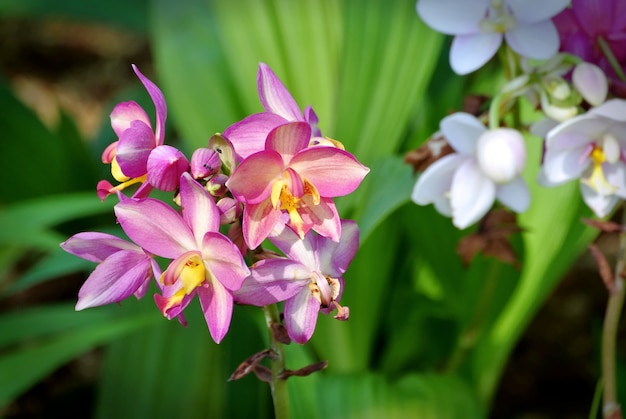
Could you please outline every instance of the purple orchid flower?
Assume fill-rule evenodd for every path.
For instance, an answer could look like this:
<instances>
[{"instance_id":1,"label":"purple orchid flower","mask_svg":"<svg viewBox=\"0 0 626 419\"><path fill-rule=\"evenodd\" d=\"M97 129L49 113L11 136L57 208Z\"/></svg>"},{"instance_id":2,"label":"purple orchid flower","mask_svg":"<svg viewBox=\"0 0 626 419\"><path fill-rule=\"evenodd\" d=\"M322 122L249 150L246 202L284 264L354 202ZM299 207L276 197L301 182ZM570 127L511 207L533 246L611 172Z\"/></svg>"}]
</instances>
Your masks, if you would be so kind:
<instances>
[{"instance_id":1,"label":"purple orchid flower","mask_svg":"<svg viewBox=\"0 0 626 419\"><path fill-rule=\"evenodd\" d=\"M189 173L184 173L180 179L180 199L182 208L182 215L163 202L155 199L126 199L116 205L115 212L122 227L128 236L143 248L156 255L173 260L161 277L163 295L155 295L156 304L165 316L170 319L179 316L194 296L198 295L211 336L217 344L222 340L229 328L233 306L233 291L238 290L249 271L237 247L226 237L219 232L220 214L212 198L204 188L192 178Z\"/></svg>"},{"instance_id":2,"label":"purple orchid flower","mask_svg":"<svg viewBox=\"0 0 626 419\"><path fill-rule=\"evenodd\" d=\"M300 121L307 122L311 128L311 136L316 137L321 137L321 133L318 127L318 117L310 106L306 108L303 114L296 102L284 85L266 63L260 63L257 75L257 84L259 97L265 112L253 114L225 129L224 134L232 143L238 156L242 159L247 157L256 152L263 150L268 133L278 126L290 122Z\"/></svg>"},{"instance_id":3,"label":"purple orchid flower","mask_svg":"<svg viewBox=\"0 0 626 419\"><path fill-rule=\"evenodd\" d=\"M76 234L61 244L62 249L76 256L99 264L88 278L79 291L76 310L118 302L133 294L140 299L146 292L150 279L153 275L160 276L160 268L151 255L138 246L110 234L94 232L84 232Z\"/></svg>"},{"instance_id":4,"label":"purple orchid flower","mask_svg":"<svg viewBox=\"0 0 626 419\"><path fill-rule=\"evenodd\" d=\"M156 113L156 125L154 131L147 113L135 101L123 102L115 107L110 115L112 127L119 139L106 148L102 156L102 161L107 164L111 163L111 171L113 176L120 184L116 186L111 185L108 181L101 181L98 185L98 195L102 199L135 183L142 183L141 187L135 192L134 197L144 197L148 195L152 187L167 191L174 191L178 186L178 180L181 174L189 169L189 163L184 155L178 150L170 146L163 145L167 110L165 99L161 91L155 84L142 74L136 66L132 65L134 71L148 92L154 104Z\"/></svg>"},{"instance_id":5,"label":"purple orchid flower","mask_svg":"<svg viewBox=\"0 0 626 419\"><path fill-rule=\"evenodd\" d=\"M277 127L269 132L264 150L248 157L236 168L226 185L236 199L245 204L243 216L243 234L249 248L254 249L266 238L279 220L284 210L288 213L290 220L288 224L302 239L311 228L320 234L337 242L341 234L340 219L332 198L348 194L355 190L369 170L348 152L332 146L309 146L311 131L310 124L303 122L292 122Z\"/></svg>"},{"instance_id":6,"label":"purple orchid flower","mask_svg":"<svg viewBox=\"0 0 626 419\"><path fill-rule=\"evenodd\" d=\"M236 302L260 306L285 301L284 309L285 323L288 334L293 341L302 344L306 343L314 332L319 311L328 314L336 308L339 313L334 317L345 321L349 315L349 309L339 305L344 283L343 276L355 254L359 244L359 231L355 222L348 220L342 220L342 234L338 243L310 232L302 240L290 229L284 226L276 228L276 234L269 238L290 259L278 258L261 260L251 267L251 275L244 281L243 285L235 294Z\"/></svg>"}]
</instances>

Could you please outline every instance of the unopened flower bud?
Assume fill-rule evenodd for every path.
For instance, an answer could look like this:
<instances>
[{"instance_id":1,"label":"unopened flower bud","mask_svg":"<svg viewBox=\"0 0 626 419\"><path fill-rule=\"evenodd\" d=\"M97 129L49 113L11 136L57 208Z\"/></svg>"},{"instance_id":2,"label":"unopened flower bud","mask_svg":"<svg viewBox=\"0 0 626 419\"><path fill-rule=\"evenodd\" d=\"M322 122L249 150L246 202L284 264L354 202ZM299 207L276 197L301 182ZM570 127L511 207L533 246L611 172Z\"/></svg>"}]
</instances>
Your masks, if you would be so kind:
<instances>
[{"instance_id":1,"label":"unopened flower bud","mask_svg":"<svg viewBox=\"0 0 626 419\"><path fill-rule=\"evenodd\" d=\"M222 196L228 191L228 189L225 184L228 179L228 176L221 174L217 174L208 179L206 186L206 190L212 195L217 197Z\"/></svg>"},{"instance_id":2,"label":"unopened flower bud","mask_svg":"<svg viewBox=\"0 0 626 419\"><path fill-rule=\"evenodd\" d=\"M526 154L524 140L521 134L516 130L508 128L499 128L494 130L490 130L483 133L478 140L476 152L478 163L482 171L493 181L501 184L510 182L517 176L521 174L525 164Z\"/></svg>"},{"instance_id":3,"label":"unopened flower bud","mask_svg":"<svg viewBox=\"0 0 626 419\"><path fill-rule=\"evenodd\" d=\"M200 148L195 150L191 159L191 174L194 179L200 179L208 177L216 173L220 170L222 163L219 155L215 150L207 148Z\"/></svg>"},{"instance_id":4,"label":"unopened flower bud","mask_svg":"<svg viewBox=\"0 0 626 419\"><path fill-rule=\"evenodd\" d=\"M598 106L605 101L608 91L608 83L604 73L598 66L584 61L576 66L572 75L572 80L577 90L587 102L593 106Z\"/></svg>"},{"instance_id":5,"label":"unopened flower bud","mask_svg":"<svg viewBox=\"0 0 626 419\"><path fill-rule=\"evenodd\" d=\"M189 169L189 162L182 152L175 148L167 145L161 145L152 150L147 161L147 181L156 188L163 191L174 191L179 185L180 176Z\"/></svg>"},{"instance_id":6,"label":"unopened flower bud","mask_svg":"<svg viewBox=\"0 0 626 419\"><path fill-rule=\"evenodd\" d=\"M240 216L242 212L241 204L234 199L229 197L225 197L217 201L217 205L220 215L220 224L231 224L237 220Z\"/></svg>"}]
</instances>

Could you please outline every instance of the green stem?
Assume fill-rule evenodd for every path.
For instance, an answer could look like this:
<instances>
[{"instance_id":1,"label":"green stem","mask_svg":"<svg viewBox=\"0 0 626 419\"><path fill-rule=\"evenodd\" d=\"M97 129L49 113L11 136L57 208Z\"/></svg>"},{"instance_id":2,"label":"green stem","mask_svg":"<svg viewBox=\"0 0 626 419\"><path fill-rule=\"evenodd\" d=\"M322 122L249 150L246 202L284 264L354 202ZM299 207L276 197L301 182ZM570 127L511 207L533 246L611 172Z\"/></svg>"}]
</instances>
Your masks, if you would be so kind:
<instances>
[{"instance_id":1,"label":"green stem","mask_svg":"<svg viewBox=\"0 0 626 419\"><path fill-rule=\"evenodd\" d=\"M283 346L275 337L273 325L280 324L280 319L278 309L275 303L274 304L263 307L266 322L269 332L270 348L274 354L271 360L271 370L272 380L270 384L274 407L275 419L287 419L290 417L289 408L289 399L286 379L282 375L285 370L285 354Z\"/></svg>"},{"instance_id":2,"label":"green stem","mask_svg":"<svg viewBox=\"0 0 626 419\"><path fill-rule=\"evenodd\" d=\"M603 413L605 418L621 418L621 410L617 396L616 359L616 341L619 322L626 292L621 275L626 267L626 232L621 232L620 236L615 275L615 287L613 292L610 292L604 320L602 336L602 368L603 390ZM622 217L622 225L626 226L626 210L624 210Z\"/></svg>"},{"instance_id":3,"label":"green stem","mask_svg":"<svg viewBox=\"0 0 626 419\"><path fill-rule=\"evenodd\" d=\"M610 47L606 40L602 37L598 37L597 42L598 45L609 62L612 68L620 80L626 82L626 76L623 71L621 66Z\"/></svg>"}]
</instances>

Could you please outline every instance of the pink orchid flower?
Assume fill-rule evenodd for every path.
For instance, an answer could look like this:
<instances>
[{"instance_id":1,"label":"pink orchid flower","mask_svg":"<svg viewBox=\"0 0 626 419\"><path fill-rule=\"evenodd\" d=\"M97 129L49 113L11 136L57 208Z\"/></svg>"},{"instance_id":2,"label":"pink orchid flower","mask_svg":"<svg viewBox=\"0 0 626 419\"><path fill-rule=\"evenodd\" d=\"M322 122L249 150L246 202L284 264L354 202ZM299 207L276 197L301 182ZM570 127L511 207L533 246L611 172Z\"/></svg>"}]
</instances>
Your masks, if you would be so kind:
<instances>
[{"instance_id":1,"label":"pink orchid flower","mask_svg":"<svg viewBox=\"0 0 626 419\"><path fill-rule=\"evenodd\" d=\"M341 234L340 220L332 198L348 194L354 191L368 172L368 168L359 163L353 155L336 147L322 145L309 147L311 128L309 124L304 122L292 122L277 127L269 132L265 145L265 149L246 158L235 170L226 185L237 200L245 204L243 216L243 235L249 248L254 249L267 237L285 210L289 215L289 226L302 238L311 228L320 234L337 242Z\"/></svg>"},{"instance_id":2,"label":"pink orchid flower","mask_svg":"<svg viewBox=\"0 0 626 419\"><path fill-rule=\"evenodd\" d=\"M319 311L328 314L336 308L339 313L334 317L340 320L346 320L349 315L349 309L339 305L344 283L343 276L358 249L359 241L359 231L355 222L343 219L341 238L336 242L310 232L302 240L290 229L283 226L276 227L276 235L270 236L270 241L276 245L288 258L265 259L254 264L251 268L251 274L235 294L236 301L259 306L285 301L284 310L285 324L289 337L297 343L304 344L311 338L315 328Z\"/></svg>"},{"instance_id":3,"label":"pink orchid flower","mask_svg":"<svg viewBox=\"0 0 626 419\"><path fill-rule=\"evenodd\" d=\"M106 148L102 156L102 161L107 164L111 163L111 170L113 177L121 184L114 186L104 180L98 183L98 195L102 199L135 183L142 183L141 187L135 192L134 197L146 197L153 187L167 191L174 191L178 186L178 179L183 171L188 170L189 164L185 156L178 150L173 147L164 145L164 135L167 110L165 99L160 89L151 81L142 74L134 64L132 68L148 92L154 104L156 113L156 126L153 132L150 119L145 111L135 101L123 102L115 107L110 115L112 127L119 139Z\"/></svg>"},{"instance_id":4,"label":"pink orchid flower","mask_svg":"<svg viewBox=\"0 0 626 419\"><path fill-rule=\"evenodd\" d=\"M160 269L151 255L135 244L126 241L110 234L94 232L77 233L61 244L62 249L76 256L99 264L88 278L79 291L76 310L118 302L134 294L138 299L145 294L149 281L153 274L160 275Z\"/></svg>"},{"instance_id":5,"label":"pink orchid flower","mask_svg":"<svg viewBox=\"0 0 626 419\"><path fill-rule=\"evenodd\" d=\"M119 222L126 233L132 240L151 253L165 258L174 259L161 277L163 295L155 295L156 304L165 316L170 319L179 316L194 296L198 295L211 336L218 343L222 340L228 330L232 316L233 302L232 292L238 289L249 272L241 255L236 246L226 237L219 232L220 214L212 198L204 188L192 178L189 173L184 173L180 179L180 199L182 208L182 215L163 202L155 199L126 199L116 205L115 210Z\"/></svg>"},{"instance_id":6,"label":"pink orchid flower","mask_svg":"<svg viewBox=\"0 0 626 419\"><path fill-rule=\"evenodd\" d=\"M278 126L288 122L301 121L307 122L311 127L311 134L315 137L320 137L322 132L317 128L318 117L310 106L306 108L303 114L296 102L284 85L266 63L260 63L257 75L257 84L259 97L265 112L253 114L230 126L224 131L224 135L232 142L236 152L240 158L245 158L256 152L263 150L268 133Z\"/></svg>"}]
</instances>

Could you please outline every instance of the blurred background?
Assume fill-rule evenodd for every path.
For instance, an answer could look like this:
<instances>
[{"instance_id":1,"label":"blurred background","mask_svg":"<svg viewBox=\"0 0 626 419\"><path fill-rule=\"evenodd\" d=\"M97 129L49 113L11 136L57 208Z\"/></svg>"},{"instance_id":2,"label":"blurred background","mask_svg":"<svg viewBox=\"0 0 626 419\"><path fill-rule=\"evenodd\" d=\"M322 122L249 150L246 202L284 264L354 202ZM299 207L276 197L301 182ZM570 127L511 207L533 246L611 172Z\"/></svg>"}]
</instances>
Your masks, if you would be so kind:
<instances>
[{"instance_id":1,"label":"blurred background","mask_svg":"<svg viewBox=\"0 0 626 419\"><path fill-rule=\"evenodd\" d=\"M76 294L94 265L63 253L57 244L78 231L107 231L119 234L112 211L114 197L100 203L94 191L97 181L111 178L99 155L115 138L107 115L119 101L137 100L153 118L153 105L130 67L134 63L163 90L168 103L167 142L189 152L228 125L261 108L255 93L257 62L268 62L302 107L312 104L318 113L323 133L339 140L372 170L362 195L341 203L347 214L363 223L367 239L362 258L355 261L343 301L351 307L353 318L344 325L322 317L315 339L305 347L289 347L289 364L295 369L324 358L331 360L328 370L306 378L291 378L292 417L321 417L329 414L356 417L417 417L570 418L588 418L599 374L599 336L607 293L585 248L583 243L570 249L542 281L546 282L498 359L491 385L481 394L479 370L491 363L478 342L465 354L468 366L449 371L445 367L468 313L484 302L470 288L478 288L492 261L475 262L467 275L454 250L461 235L429 208L417 208L407 200L415 177L401 157L427 140L444 114L462 108L464 94L489 93L489 77L460 79L447 68L447 40L419 23L412 1L181 1L90 1L0 0L0 215L0 415L7 418L68 417L273 417L269 388L251 376L232 383L226 379L241 361L267 345L261 311L237 306L229 334L219 347L211 341L197 306L190 310L188 329L162 318L149 298L75 313ZM484 328L492 327L514 295L521 274L506 266L501 301L490 313ZM612 261L617 238L606 234L596 240ZM434 256L453 266L449 272L439 271L435 262L424 268ZM393 197L366 195L382 189ZM441 249L437 257L419 246ZM373 269L366 259L384 261ZM592 240L592 232L574 233ZM422 283L426 271L435 279ZM450 307L467 303L468 310ZM388 207L375 207L383 199Z\"/></svg>"}]
</instances>

